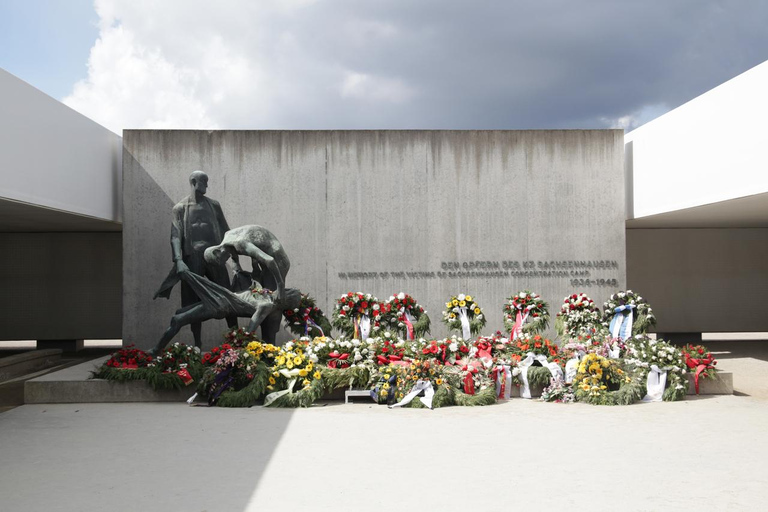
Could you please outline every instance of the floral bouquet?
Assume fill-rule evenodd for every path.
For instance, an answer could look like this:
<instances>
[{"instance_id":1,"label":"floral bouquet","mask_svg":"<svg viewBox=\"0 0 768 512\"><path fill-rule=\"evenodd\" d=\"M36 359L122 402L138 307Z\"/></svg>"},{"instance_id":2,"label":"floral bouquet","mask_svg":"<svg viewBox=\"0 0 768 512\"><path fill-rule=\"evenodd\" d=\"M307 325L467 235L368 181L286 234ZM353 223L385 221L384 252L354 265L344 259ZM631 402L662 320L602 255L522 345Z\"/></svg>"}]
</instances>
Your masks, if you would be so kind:
<instances>
[{"instance_id":1,"label":"floral bouquet","mask_svg":"<svg viewBox=\"0 0 768 512\"><path fill-rule=\"evenodd\" d=\"M572 386L565 383L564 379L560 378L552 378L550 381L550 385L543 390L540 400L545 402L564 403L573 403L576 399Z\"/></svg>"},{"instance_id":2,"label":"floral bouquet","mask_svg":"<svg viewBox=\"0 0 768 512\"><path fill-rule=\"evenodd\" d=\"M694 385L696 394L699 394L699 377L704 378L715 379L717 371L716 366L717 362L708 349L701 345L686 344L681 350L686 367L694 374Z\"/></svg>"},{"instance_id":3,"label":"floral bouquet","mask_svg":"<svg viewBox=\"0 0 768 512\"><path fill-rule=\"evenodd\" d=\"M387 312L384 318L384 322L397 331L404 339L409 340L420 338L429 333L430 323L430 319L423 307L416 302L409 294L401 293L390 297L386 302L384 308Z\"/></svg>"},{"instance_id":4,"label":"floral bouquet","mask_svg":"<svg viewBox=\"0 0 768 512\"><path fill-rule=\"evenodd\" d=\"M201 358L199 348L190 346L177 342L163 350L155 359L151 365L158 367L161 372L166 374L171 373L178 375L186 386L191 384L194 379L188 368L192 365L201 365Z\"/></svg>"},{"instance_id":5,"label":"floral bouquet","mask_svg":"<svg viewBox=\"0 0 768 512\"><path fill-rule=\"evenodd\" d=\"M343 339L336 340L326 337L315 337L305 348L305 354L309 361L319 366L343 369L360 364L371 361L373 354L373 349L368 342L355 339Z\"/></svg>"},{"instance_id":6,"label":"floral bouquet","mask_svg":"<svg viewBox=\"0 0 768 512\"><path fill-rule=\"evenodd\" d=\"M112 354L105 364L108 367L116 369L125 369L132 370L146 367L153 362L154 358L142 350L136 348L132 343Z\"/></svg>"},{"instance_id":7,"label":"floral bouquet","mask_svg":"<svg viewBox=\"0 0 768 512\"><path fill-rule=\"evenodd\" d=\"M613 338L629 339L633 334L644 334L652 326L656 324L656 320L648 303L640 296L631 290L616 292L604 304L603 325L608 328Z\"/></svg>"},{"instance_id":8,"label":"floral bouquet","mask_svg":"<svg viewBox=\"0 0 768 512\"><path fill-rule=\"evenodd\" d=\"M372 353L372 357L375 363L379 366L388 366L394 364L398 364L405 359L405 342L397 338L393 332L389 331L385 331L380 337L374 338L371 345Z\"/></svg>"},{"instance_id":9,"label":"floral bouquet","mask_svg":"<svg viewBox=\"0 0 768 512\"><path fill-rule=\"evenodd\" d=\"M450 338L446 338L439 340L431 340L423 344L420 353L415 356L419 359L434 359L441 364L446 365L455 364L455 362L468 354L471 349L465 340L461 339L455 335Z\"/></svg>"},{"instance_id":10,"label":"floral bouquet","mask_svg":"<svg viewBox=\"0 0 768 512\"><path fill-rule=\"evenodd\" d=\"M688 384L685 378L685 364L680 349L662 340L655 340L643 335L637 335L627 341L627 354L625 361L638 369L648 377L648 384L655 384L652 373L657 374L666 372L666 383L662 398L666 401L674 401L682 399L686 393ZM648 397L653 398L651 389L648 389Z\"/></svg>"},{"instance_id":11,"label":"floral bouquet","mask_svg":"<svg viewBox=\"0 0 768 512\"><path fill-rule=\"evenodd\" d=\"M234 348L232 344L226 342L218 346L214 347L209 351L202 355L202 364L205 366L210 366L215 364L219 359L224 351L230 350Z\"/></svg>"},{"instance_id":12,"label":"floral bouquet","mask_svg":"<svg viewBox=\"0 0 768 512\"><path fill-rule=\"evenodd\" d=\"M397 385L398 375L404 373L404 367L393 365L382 368L377 381L371 391L371 397L377 404L387 404L391 405L396 400Z\"/></svg>"},{"instance_id":13,"label":"floral bouquet","mask_svg":"<svg viewBox=\"0 0 768 512\"><path fill-rule=\"evenodd\" d=\"M523 334L521 337L513 341L511 345L513 349L520 357L525 358L529 352L535 355L544 355L548 361L560 363L561 361L558 345L538 334Z\"/></svg>"},{"instance_id":14,"label":"floral bouquet","mask_svg":"<svg viewBox=\"0 0 768 512\"><path fill-rule=\"evenodd\" d=\"M449 329L460 331L465 339L469 339L473 335L477 335L485 326L486 320L479 306L470 295L461 294L452 297L446 304L446 310L443 311L443 322L447 325Z\"/></svg>"},{"instance_id":15,"label":"floral bouquet","mask_svg":"<svg viewBox=\"0 0 768 512\"><path fill-rule=\"evenodd\" d=\"M295 336L311 336L311 337L331 335L331 326L321 309L317 307L314 299L307 294L301 294L301 299L298 307L291 310L285 310L283 313L287 323L287 327Z\"/></svg>"},{"instance_id":16,"label":"floral bouquet","mask_svg":"<svg viewBox=\"0 0 768 512\"><path fill-rule=\"evenodd\" d=\"M246 329L241 327L239 328L233 329L226 333L224 337L227 344L232 348L241 348L253 341L259 341L255 333L251 333L245 330Z\"/></svg>"},{"instance_id":17,"label":"floral bouquet","mask_svg":"<svg viewBox=\"0 0 768 512\"><path fill-rule=\"evenodd\" d=\"M360 339L366 339L372 334L376 334L381 328L381 321L386 311L386 306L379 303L378 299L370 294L348 292L340 297L336 302L333 313L333 327L340 331L345 337Z\"/></svg>"},{"instance_id":18,"label":"floral bouquet","mask_svg":"<svg viewBox=\"0 0 768 512\"><path fill-rule=\"evenodd\" d=\"M547 304L538 294L525 290L510 297L508 297L503 309L505 330L514 338L518 337L523 333L539 333L546 329L549 321L549 313Z\"/></svg>"},{"instance_id":19,"label":"floral bouquet","mask_svg":"<svg viewBox=\"0 0 768 512\"><path fill-rule=\"evenodd\" d=\"M593 334L600 328L601 314L599 309L594 302L586 294L580 293L566 297L556 318L555 328L560 336L575 337L586 334Z\"/></svg>"},{"instance_id":20,"label":"floral bouquet","mask_svg":"<svg viewBox=\"0 0 768 512\"><path fill-rule=\"evenodd\" d=\"M616 362L601 356L594 353L589 353L580 361L574 384L576 388L576 397L581 401L586 401L595 404L600 404L604 402L605 395L610 391L615 391L619 389L621 382L626 378L625 373Z\"/></svg>"}]
</instances>

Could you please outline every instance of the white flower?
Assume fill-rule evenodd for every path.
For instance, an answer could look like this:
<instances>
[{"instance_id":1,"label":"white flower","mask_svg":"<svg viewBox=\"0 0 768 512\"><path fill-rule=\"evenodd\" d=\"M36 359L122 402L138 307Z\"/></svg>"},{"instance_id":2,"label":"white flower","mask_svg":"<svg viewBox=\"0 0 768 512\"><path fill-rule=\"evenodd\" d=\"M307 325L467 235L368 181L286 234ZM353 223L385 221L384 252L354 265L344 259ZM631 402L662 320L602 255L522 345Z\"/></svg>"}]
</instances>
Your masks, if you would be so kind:
<instances>
[{"instance_id":1,"label":"white flower","mask_svg":"<svg viewBox=\"0 0 768 512\"><path fill-rule=\"evenodd\" d=\"M346 305L345 304L342 308L342 310L346 312L350 310L350 308Z\"/></svg>"},{"instance_id":2,"label":"white flower","mask_svg":"<svg viewBox=\"0 0 768 512\"><path fill-rule=\"evenodd\" d=\"M397 295L397 297L398 299L403 300L405 297L405 293L401 292Z\"/></svg>"},{"instance_id":3,"label":"white flower","mask_svg":"<svg viewBox=\"0 0 768 512\"><path fill-rule=\"evenodd\" d=\"M461 301L465 300L465 297L467 297L463 294L459 294L458 297L457 297L459 301Z\"/></svg>"},{"instance_id":4,"label":"white flower","mask_svg":"<svg viewBox=\"0 0 768 512\"><path fill-rule=\"evenodd\" d=\"M374 304L372 309L375 311L375 310L379 310L380 308L379 304L377 303L378 304Z\"/></svg>"},{"instance_id":5,"label":"white flower","mask_svg":"<svg viewBox=\"0 0 768 512\"><path fill-rule=\"evenodd\" d=\"M458 349L458 344L455 342L454 342L449 345L449 350L452 352L456 352Z\"/></svg>"}]
</instances>

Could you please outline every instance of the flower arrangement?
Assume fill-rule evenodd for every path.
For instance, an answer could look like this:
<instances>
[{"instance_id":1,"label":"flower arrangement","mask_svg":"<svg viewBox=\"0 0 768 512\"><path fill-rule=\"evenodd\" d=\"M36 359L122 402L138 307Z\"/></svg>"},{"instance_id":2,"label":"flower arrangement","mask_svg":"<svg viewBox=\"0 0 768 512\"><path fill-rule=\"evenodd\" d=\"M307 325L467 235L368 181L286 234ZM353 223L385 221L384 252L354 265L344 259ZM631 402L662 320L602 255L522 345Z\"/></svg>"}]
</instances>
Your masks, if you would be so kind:
<instances>
[{"instance_id":1,"label":"flower arrangement","mask_svg":"<svg viewBox=\"0 0 768 512\"><path fill-rule=\"evenodd\" d=\"M201 364L200 348L189 346L182 343L176 342L163 350L150 365L156 365L164 373L170 373L184 371L180 376L184 380L189 376L190 383L192 379L186 369L192 364Z\"/></svg>"},{"instance_id":2,"label":"flower arrangement","mask_svg":"<svg viewBox=\"0 0 768 512\"><path fill-rule=\"evenodd\" d=\"M656 324L656 319L653 314L652 309L646 300L631 290L627 290L612 294L608 300L604 303L603 324L606 328L615 327L610 331L614 337L618 337L622 315L628 315L632 313L631 331L628 336L622 336L627 338L634 334L642 334L646 333L648 329Z\"/></svg>"},{"instance_id":3,"label":"flower arrangement","mask_svg":"<svg viewBox=\"0 0 768 512\"><path fill-rule=\"evenodd\" d=\"M644 335L636 335L627 342L627 356L624 361L640 370L646 378L652 366L667 371L667 381L662 400L669 401L674 401L682 399L686 393L688 384L685 378L685 364L680 349L662 340L656 340Z\"/></svg>"},{"instance_id":4,"label":"flower arrangement","mask_svg":"<svg viewBox=\"0 0 768 512\"><path fill-rule=\"evenodd\" d=\"M561 359L558 345L546 338L538 334L525 334L512 342L513 349L522 359L529 353L536 355L542 355L546 356L548 361L561 363Z\"/></svg>"},{"instance_id":5,"label":"flower arrangement","mask_svg":"<svg viewBox=\"0 0 768 512\"><path fill-rule=\"evenodd\" d=\"M443 312L443 322L447 325L449 329L462 332L465 339L469 338L469 335L477 335L484 327L486 323L486 319L479 306L470 295L460 294L446 301L446 308Z\"/></svg>"},{"instance_id":6,"label":"flower arrangement","mask_svg":"<svg viewBox=\"0 0 768 512\"><path fill-rule=\"evenodd\" d=\"M229 344L231 348L241 348L253 341L259 341L255 333L251 333L245 330L246 329L241 327L236 329L231 330L224 335L225 343Z\"/></svg>"},{"instance_id":7,"label":"flower arrangement","mask_svg":"<svg viewBox=\"0 0 768 512\"><path fill-rule=\"evenodd\" d=\"M332 323L334 328L341 332L343 336L360 339L365 338L372 334L376 334L381 328L381 321L386 313L386 306L379 303L378 299L370 294L348 292L337 299L332 316Z\"/></svg>"},{"instance_id":8,"label":"flower arrangement","mask_svg":"<svg viewBox=\"0 0 768 512\"><path fill-rule=\"evenodd\" d=\"M109 359L104 363L108 367L118 369L127 369L131 370L146 367L153 362L154 358L142 350L136 348L131 344L113 353Z\"/></svg>"},{"instance_id":9,"label":"flower arrangement","mask_svg":"<svg viewBox=\"0 0 768 512\"><path fill-rule=\"evenodd\" d=\"M557 331L560 336L576 337L580 335L588 334L592 334L600 328L601 314L599 309L593 300L583 293L577 293L565 298L560 311L557 315L555 326Z\"/></svg>"},{"instance_id":10,"label":"flower arrangement","mask_svg":"<svg viewBox=\"0 0 768 512\"><path fill-rule=\"evenodd\" d=\"M518 336L523 333L539 333L546 329L549 322L550 317L547 304L539 295L528 290L524 290L507 298L503 308L504 320L504 325L507 333L511 333L513 338Z\"/></svg>"},{"instance_id":11,"label":"flower arrangement","mask_svg":"<svg viewBox=\"0 0 768 512\"><path fill-rule=\"evenodd\" d=\"M708 349L701 345L686 344L681 350L686 367L694 374L694 385L696 394L699 394L699 378L705 378L713 379L717 378L717 370L716 368L717 362Z\"/></svg>"},{"instance_id":12,"label":"flower arrangement","mask_svg":"<svg viewBox=\"0 0 768 512\"><path fill-rule=\"evenodd\" d=\"M595 405L627 405L635 402L641 398L645 392L642 372L624 370L618 360L609 359L594 353L589 353L579 363L578 372L574 381L575 396L578 401L583 401Z\"/></svg>"},{"instance_id":13,"label":"flower arrangement","mask_svg":"<svg viewBox=\"0 0 768 512\"><path fill-rule=\"evenodd\" d=\"M540 398L541 401L559 403L571 403L577 401L572 386L566 384L562 378L551 378L549 386L544 389Z\"/></svg>"},{"instance_id":14,"label":"flower arrangement","mask_svg":"<svg viewBox=\"0 0 768 512\"><path fill-rule=\"evenodd\" d=\"M368 341L364 341L356 339L348 339L344 338L336 340L325 337L315 337L305 348L307 357L312 363L330 368L347 368L367 362L373 358L374 350Z\"/></svg>"},{"instance_id":15,"label":"flower arrangement","mask_svg":"<svg viewBox=\"0 0 768 512\"><path fill-rule=\"evenodd\" d=\"M454 364L457 360L462 358L472 350L465 340L461 339L455 335L450 338L446 338L439 340L431 340L423 344L420 353L416 354L416 358L421 359L426 359L435 358L440 364L447 365Z\"/></svg>"},{"instance_id":16,"label":"flower arrangement","mask_svg":"<svg viewBox=\"0 0 768 512\"><path fill-rule=\"evenodd\" d=\"M414 298L407 294L402 292L392 296L386 301L384 310L386 311L384 322L397 331L406 340L416 339L424 336L429 333L430 327L430 319L423 307L416 302Z\"/></svg>"},{"instance_id":17,"label":"flower arrangement","mask_svg":"<svg viewBox=\"0 0 768 512\"><path fill-rule=\"evenodd\" d=\"M397 385L398 374L402 371L402 367L392 366L388 366L383 368L376 383L371 391L371 396L374 401L379 404L387 404L391 405L395 400Z\"/></svg>"},{"instance_id":18,"label":"flower arrangement","mask_svg":"<svg viewBox=\"0 0 768 512\"><path fill-rule=\"evenodd\" d=\"M234 348L231 344L226 342L218 346L214 347L209 351L202 355L202 365L207 366L214 365L219 359L224 351L230 350Z\"/></svg>"},{"instance_id":19,"label":"flower arrangement","mask_svg":"<svg viewBox=\"0 0 768 512\"><path fill-rule=\"evenodd\" d=\"M285 310L283 313L287 323L287 328L296 336L309 336L313 337L331 335L331 325L321 309L317 307L315 300L307 294L301 294L300 304L297 308L290 310Z\"/></svg>"},{"instance_id":20,"label":"flower arrangement","mask_svg":"<svg viewBox=\"0 0 768 512\"><path fill-rule=\"evenodd\" d=\"M372 351L372 358L378 366L386 366L403 361L405 357L405 342L399 338L395 337L393 332L385 331L380 337L374 338L371 345Z\"/></svg>"}]
</instances>

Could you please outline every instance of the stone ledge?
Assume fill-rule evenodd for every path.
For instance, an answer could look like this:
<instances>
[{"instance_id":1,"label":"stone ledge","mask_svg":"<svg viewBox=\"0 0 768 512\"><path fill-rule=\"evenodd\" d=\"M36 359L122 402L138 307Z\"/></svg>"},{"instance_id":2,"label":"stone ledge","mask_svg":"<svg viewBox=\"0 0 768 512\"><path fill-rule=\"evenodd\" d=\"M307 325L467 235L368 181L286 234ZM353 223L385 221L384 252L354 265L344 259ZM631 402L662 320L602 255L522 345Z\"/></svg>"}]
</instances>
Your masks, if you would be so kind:
<instances>
[{"instance_id":1,"label":"stone ledge","mask_svg":"<svg viewBox=\"0 0 768 512\"><path fill-rule=\"evenodd\" d=\"M47 367L53 366L61 359L62 349L48 349L46 350L36 350L13 355L11 356L0 358L0 382L2 382L35 372Z\"/></svg>"}]
</instances>

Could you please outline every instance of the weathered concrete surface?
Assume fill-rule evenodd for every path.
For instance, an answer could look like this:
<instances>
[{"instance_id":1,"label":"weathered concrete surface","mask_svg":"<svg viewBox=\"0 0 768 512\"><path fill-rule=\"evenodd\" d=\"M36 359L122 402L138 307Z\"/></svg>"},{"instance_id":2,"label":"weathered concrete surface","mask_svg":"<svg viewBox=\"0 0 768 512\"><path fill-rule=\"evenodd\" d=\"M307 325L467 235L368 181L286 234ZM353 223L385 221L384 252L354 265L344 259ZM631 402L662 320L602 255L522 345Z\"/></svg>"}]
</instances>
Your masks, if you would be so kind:
<instances>
[{"instance_id":1,"label":"weathered concrete surface","mask_svg":"<svg viewBox=\"0 0 768 512\"><path fill-rule=\"evenodd\" d=\"M759 309L757 314L753 306L762 304L768 292L768 229L762 228L726 229L627 229L627 284L650 301L658 320L656 332L768 332L768 316Z\"/></svg>"},{"instance_id":2,"label":"weathered concrete surface","mask_svg":"<svg viewBox=\"0 0 768 512\"><path fill-rule=\"evenodd\" d=\"M4 510L101 511L105 509L156 511L176 510L181 502L187 510L217 512L293 509L324 511L460 510L561 509L586 510L605 509L642 510L691 510L691 489L706 489L694 498L713 510L760 510L768 497L768 438L763 434L768 414L765 402L748 397L720 396L669 403L640 404L627 407L597 407L581 404L551 404L517 399L491 407L426 410L388 410L385 406L343 405L294 410L192 408L182 404L92 404L26 405L0 414L0 492ZM609 473L591 476L579 467L601 460L620 464L626 483L613 485ZM491 482L501 461L513 484L503 485ZM706 459L695 447L706 447ZM542 455L548 445L551 456Z\"/></svg>"},{"instance_id":3,"label":"weathered concrete surface","mask_svg":"<svg viewBox=\"0 0 768 512\"><path fill-rule=\"evenodd\" d=\"M488 334L502 327L501 307L505 297L526 287L542 294L555 311L566 294L584 290L600 303L614 290L625 286L623 139L621 131L334 131L324 132L214 131L124 131L124 292L123 339L146 349L157 340L180 301L176 291L170 301L150 299L170 267L170 213L172 205L189 193L188 175L198 168L210 174L208 196L220 201L230 226L256 223L268 227L283 243L292 261L287 283L313 295L329 315L335 298L346 291L367 291L383 299L401 290L410 293L426 307L433 320L433 335L445 335L439 316L447 297L462 292L474 295L489 317ZM619 264L616 270L590 272L590 278L617 279L617 287L571 286L570 277L438 277L392 276L394 272L440 272L443 262L506 261L549 261L554 260L613 260ZM213 321L204 326L205 345L209 347L226 327L224 321ZM376 277L342 279L339 273L376 272ZM178 339L190 342L189 330L184 329Z\"/></svg>"},{"instance_id":4,"label":"weathered concrete surface","mask_svg":"<svg viewBox=\"0 0 768 512\"><path fill-rule=\"evenodd\" d=\"M121 337L122 291L121 275L122 259L122 233L95 233L0 233L0 281L3 291L0 296L0 340L95 339L114 339Z\"/></svg>"},{"instance_id":5,"label":"weathered concrete surface","mask_svg":"<svg viewBox=\"0 0 768 512\"><path fill-rule=\"evenodd\" d=\"M24 385L24 400L26 404L133 402L171 402L182 403L195 393L194 385L178 390L163 390L155 391L145 382L141 381L123 382L115 382L97 379L89 379L90 372L102 364L110 356L106 356L29 380Z\"/></svg>"}]
</instances>

